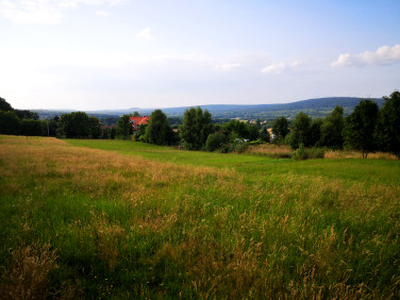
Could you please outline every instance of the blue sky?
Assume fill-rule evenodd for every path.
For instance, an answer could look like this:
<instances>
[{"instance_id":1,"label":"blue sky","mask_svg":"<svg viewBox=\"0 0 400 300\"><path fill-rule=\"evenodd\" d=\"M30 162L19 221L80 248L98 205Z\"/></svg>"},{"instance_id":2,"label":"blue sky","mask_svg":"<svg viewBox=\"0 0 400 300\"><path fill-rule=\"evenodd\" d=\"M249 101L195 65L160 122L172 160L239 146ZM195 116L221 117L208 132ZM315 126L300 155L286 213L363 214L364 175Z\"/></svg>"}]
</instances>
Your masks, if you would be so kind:
<instances>
[{"instance_id":1,"label":"blue sky","mask_svg":"<svg viewBox=\"0 0 400 300\"><path fill-rule=\"evenodd\" d=\"M337 96L381 97L389 94L400 87L400 1L249 1L195 0L191 1L147 0L0 0L0 95L16 108L32 109L37 108L53 109L66 108L83 110L185 106L205 104L258 104L290 102L312 98Z\"/></svg>"}]
</instances>

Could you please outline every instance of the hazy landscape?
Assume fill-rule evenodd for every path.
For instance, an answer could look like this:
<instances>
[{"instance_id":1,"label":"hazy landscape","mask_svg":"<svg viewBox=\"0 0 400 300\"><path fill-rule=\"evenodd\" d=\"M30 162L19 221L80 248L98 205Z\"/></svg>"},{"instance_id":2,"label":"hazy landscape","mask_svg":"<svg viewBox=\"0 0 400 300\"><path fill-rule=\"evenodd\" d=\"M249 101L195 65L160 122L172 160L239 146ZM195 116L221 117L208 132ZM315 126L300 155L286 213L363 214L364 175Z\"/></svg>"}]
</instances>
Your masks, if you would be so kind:
<instances>
[{"instance_id":1,"label":"hazy landscape","mask_svg":"<svg viewBox=\"0 0 400 300\"><path fill-rule=\"evenodd\" d=\"M213 0L175 1L145 0L0 0L0 299L349 299L400 299L400 1L387 0L375 1L227 1Z\"/></svg>"}]
</instances>

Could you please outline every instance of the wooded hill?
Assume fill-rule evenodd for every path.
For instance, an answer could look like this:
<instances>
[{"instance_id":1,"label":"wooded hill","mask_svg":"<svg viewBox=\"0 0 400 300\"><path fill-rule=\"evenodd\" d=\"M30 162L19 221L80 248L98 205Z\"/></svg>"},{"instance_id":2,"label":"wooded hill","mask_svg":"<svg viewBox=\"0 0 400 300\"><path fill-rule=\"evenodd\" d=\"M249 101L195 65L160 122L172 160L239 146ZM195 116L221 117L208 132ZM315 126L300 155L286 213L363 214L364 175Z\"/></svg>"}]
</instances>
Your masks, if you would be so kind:
<instances>
[{"instance_id":1,"label":"wooded hill","mask_svg":"<svg viewBox=\"0 0 400 300\"><path fill-rule=\"evenodd\" d=\"M362 98L354 97L331 97L329 98L319 98L281 104L242 105L199 105L203 110L207 109L212 114L213 118L220 118L267 119L274 119L280 116L284 116L288 118L294 118L296 114L302 111L312 117L324 117L332 111L336 105L343 107L345 116L351 113ZM142 115L148 115L156 108L143 109L133 107L128 109L118 110L85 111L89 114L101 118L113 116L120 116L124 114L129 114L137 111ZM175 107L173 108L162 108L163 112L169 117L183 117L184 111L190 107ZM32 110L38 113L41 118L45 118L50 115L58 115L70 111ZM383 98L371 99L375 101L380 107L383 103Z\"/></svg>"},{"instance_id":2,"label":"wooded hill","mask_svg":"<svg viewBox=\"0 0 400 300\"><path fill-rule=\"evenodd\" d=\"M290 103L278 104L245 105L201 105L202 110L207 109L212 114L214 118L269 118L273 119L282 116L293 118L301 111L313 117L323 117L330 113L336 105L343 107L345 116L346 115L350 114L362 98L344 97L333 97L329 98L322 98L299 101ZM187 107L180 107L178 108L167 108L162 110L168 115L173 116L182 115ZM383 103L383 99L373 99L380 107Z\"/></svg>"}]
</instances>

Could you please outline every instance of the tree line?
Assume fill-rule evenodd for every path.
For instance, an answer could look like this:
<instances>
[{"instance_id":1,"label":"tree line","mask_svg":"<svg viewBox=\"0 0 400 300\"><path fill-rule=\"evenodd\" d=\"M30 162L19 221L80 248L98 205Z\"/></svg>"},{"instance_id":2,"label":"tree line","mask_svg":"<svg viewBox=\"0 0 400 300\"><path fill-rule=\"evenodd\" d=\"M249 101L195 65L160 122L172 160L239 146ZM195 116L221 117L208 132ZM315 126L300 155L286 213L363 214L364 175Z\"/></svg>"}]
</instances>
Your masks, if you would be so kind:
<instances>
[{"instance_id":1,"label":"tree line","mask_svg":"<svg viewBox=\"0 0 400 300\"><path fill-rule=\"evenodd\" d=\"M15 109L4 99L0 97L0 133L4 134L33 136L38 135L44 135L45 129L45 125L39 118L38 114L31 112L27 110L21 110Z\"/></svg>"},{"instance_id":2,"label":"tree line","mask_svg":"<svg viewBox=\"0 0 400 300\"><path fill-rule=\"evenodd\" d=\"M89 117L85 112L76 112L61 115L60 117L56 116L52 119L40 120L38 114L25 110L16 110L4 99L0 97L0 133L3 134L17 135L34 136L47 136L73 138L100 138L103 134L101 123L96 117Z\"/></svg>"},{"instance_id":3,"label":"tree line","mask_svg":"<svg viewBox=\"0 0 400 300\"><path fill-rule=\"evenodd\" d=\"M271 139L267 129L259 123L253 124L237 120L231 120L224 124L219 124L213 123L211 115L207 109L203 110L199 107L193 108L186 109L183 116L182 123L177 130L173 130L166 115L160 110L155 110L150 116L150 120L147 126L140 126L138 130L135 134L135 139L144 142L160 145L176 145L188 150L198 150L228 152L235 151L240 152L244 149L247 142L254 143L267 142Z\"/></svg>"},{"instance_id":4,"label":"tree line","mask_svg":"<svg viewBox=\"0 0 400 300\"><path fill-rule=\"evenodd\" d=\"M206 108L204 112L200 107L187 109L184 113L181 125L174 124L175 130L171 126L171 122L163 112L159 109L152 112L149 122L146 126L142 125L134 133L130 120L130 116L140 116L137 112L129 115L123 115L118 121L116 126L103 126L99 119L82 112L74 112L55 117L47 120L39 120L38 115L32 112L13 109L4 99L0 97L0 133L45 136L54 136L62 138L75 138L112 139L116 138L129 139L134 136L135 140L160 145L177 145L189 150L198 150L228 152L240 152L250 145L267 142L289 145L293 149L316 147L320 148L341 149L345 148L361 151L364 157L375 151L391 152L400 157L400 92L395 91L388 97L383 97L384 103L381 108L372 100L361 100L350 115L344 118L343 107L336 106L332 112L324 118L313 119L303 112L298 113L293 121L281 116L272 123L272 139L265 124L261 124L259 120L254 124L234 119L222 124L214 123L211 115Z\"/></svg>"},{"instance_id":5,"label":"tree line","mask_svg":"<svg viewBox=\"0 0 400 300\"><path fill-rule=\"evenodd\" d=\"M395 91L388 97L383 97L384 102L381 108L374 101L366 99L360 101L351 114L345 118L343 115L343 108L337 105L332 113L323 119L312 119L306 114L302 112L298 113L290 126L287 119L283 117L276 119L272 127L275 142L289 145L293 149L297 149L301 147L326 147L332 149L353 149L362 152L363 158L367 157L368 153L378 151L395 153L400 158L400 91Z\"/></svg>"}]
</instances>

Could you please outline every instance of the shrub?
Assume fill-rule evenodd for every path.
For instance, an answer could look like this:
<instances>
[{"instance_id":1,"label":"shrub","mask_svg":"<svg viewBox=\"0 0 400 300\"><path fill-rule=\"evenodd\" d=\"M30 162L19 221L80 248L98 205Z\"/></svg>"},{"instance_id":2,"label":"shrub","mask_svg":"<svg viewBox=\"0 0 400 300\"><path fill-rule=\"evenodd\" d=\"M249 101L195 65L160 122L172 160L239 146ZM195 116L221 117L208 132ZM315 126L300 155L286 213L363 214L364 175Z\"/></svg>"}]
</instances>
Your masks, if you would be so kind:
<instances>
[{"instance_id":1,"label":"shrub","mask_svg":"<svg viewBox=\"0 0 400 300\"><path fill-rule=\"evenodd\" d=\"M206 151L210 151L208 152L214 151L218 149L222 148L227 141L227 137L221 132L215 132L217 133L210 134L207 139L206 142L205 147Z\"/></svg>"},{"instance_id":2,"label":"shrub","mask_svg":"<svg viewBox=\"0 0 400 300\"><path fill-rule=\"evenodd\" d=\"M243 153L249 146L249 144L247 143L239 143L235 145L234 150L235 152L239 153Z\"/></svg>"},{"instance_id":3,"label":"shrub","mask_svg":"<svg viewBox=\"0 0 400 300\"><path fill-rule=\"evenodd\" d=\"M266 143L260 139L259 139L252 141L248 142L248 145L253 146L255 146Z\"/></svg>"},{"instance_id":4,"label":"shrub","mask_svg":"<svg viewBox=\"0 0 400 300\"><path fill-rule=\"evenodd\" d=\"M296 160L316 159L319 159L324 158L325 151L321 148L305 148L303 143L302 142L299 146L299 147L294 153L292 157Z\"/></svg>"}]
</instances>

